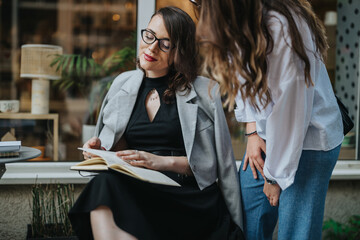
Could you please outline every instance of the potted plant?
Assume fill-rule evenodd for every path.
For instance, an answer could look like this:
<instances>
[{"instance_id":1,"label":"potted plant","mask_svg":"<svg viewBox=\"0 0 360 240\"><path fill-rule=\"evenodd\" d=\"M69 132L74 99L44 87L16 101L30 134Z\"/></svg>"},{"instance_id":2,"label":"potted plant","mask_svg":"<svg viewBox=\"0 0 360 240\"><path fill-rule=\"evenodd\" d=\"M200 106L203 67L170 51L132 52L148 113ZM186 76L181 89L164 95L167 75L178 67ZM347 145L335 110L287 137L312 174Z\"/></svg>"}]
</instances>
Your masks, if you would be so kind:
<instances>
[{"instance_id":1,"label":"potted plant","mask_svg":"<svg viewBox=\"0 0 360 240\"><path fill-rule=\"evenodd\" d=\"M96 111L94 114L93 110L97 109L98 102L95 96L100 98L105 95L113 80L119 73L135 68L135 49L130 47L125 47L114 53L109 57L105 59L103 63L97 63L94 59L77 54L67 54L57 55L51 64L51 66L56 66L56 70L61 72L62 76L60 80L55 81L55 83L60 89L65 90L72 88L81 93L85 98L90 91L90 106L91 110L89 120L90 123L96 123Z\"/></svg>"},{"instance_id":2,"label":"potted plant","mask_svg":"<svg viewBox=\"0 0 360 240\"><path fill-rule=\"evenodd\" d=\"M61 71L62 79L55 81L55 85L64 90L68 90L72 89L76 92L80 92L83 97L88 97L89 101L89 106L88 115L83 126L83 141L89 139L86 136L86 129L90 124L90 136L92 136L94 129L94 125L96 124L102 101L108 90L112 82L119 73L135 68L135 48L129 47L125 47L114 53L109 57L105 59L103 63L97 63L94 59L76 54L67 54L57 55L51 65L52 66L56 66L57 71Z\"/></svg>"},{"instance_id":3,"label":"potted plant","mask_svg":"<svg viewBox=\"0 0 360 240\"><path fill-rule=\"evenodd\" d=\"M332 219L326 220L323 225L324 237L324 239L335 240L355 240L360 239L360 216L358 215L354 215L349 217L348 221L346 223L342 223L335 221Z\"/></svg>"},{"instance_id":4,"label":"potted plant","mask_svg":"<svg viewBox=\"0 0 360 240\"><path fill-rule=\"evenodd\" d=\"M31 224L28 225L27 240L34 240L55 239L59 240L66 239L78 239L74 235L68 215L68 213L74 202L74 186L69 184L45 185L35 184L32 189L32 206L31 204L32 215Z\"/></svg>"}]
</instances>

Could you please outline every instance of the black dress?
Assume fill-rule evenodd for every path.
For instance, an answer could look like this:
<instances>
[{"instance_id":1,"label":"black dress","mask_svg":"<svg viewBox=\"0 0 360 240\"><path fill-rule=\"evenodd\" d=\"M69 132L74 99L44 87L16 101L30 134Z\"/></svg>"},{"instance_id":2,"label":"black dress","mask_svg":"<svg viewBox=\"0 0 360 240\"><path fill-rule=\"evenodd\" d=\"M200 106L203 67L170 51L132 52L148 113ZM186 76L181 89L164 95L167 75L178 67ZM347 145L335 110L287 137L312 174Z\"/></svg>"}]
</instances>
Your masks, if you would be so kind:
<instances>
[{"instance_id":1,"label":"black dress","mask_svg":"<svg viewBox=\"0 0 360 240\"><path fill-rule=\"evenodd\" d=\"M90 222L90 212L103 204L111 209L117 226L139 239L217 239L242 239L242 233L239 227L232 221L219 188L215 183L201 191L198 187L195 178L191 176L185 176L170 172L163 172L183 186L178 187L149 183L112 171L99 174L89 182L70 211L69 216L75 231L80 239L93 239ZM159 110L151 123L145 107L145 100L149 92L154 89L162 96L167 87L167 77L152 79L146 77L139 91L137 101L125 132L125 136L129 149L136 149L151 152L158 155L186 156L176 102L167 105L160 97L161 104Z\"/></svg>"}]
</instances>

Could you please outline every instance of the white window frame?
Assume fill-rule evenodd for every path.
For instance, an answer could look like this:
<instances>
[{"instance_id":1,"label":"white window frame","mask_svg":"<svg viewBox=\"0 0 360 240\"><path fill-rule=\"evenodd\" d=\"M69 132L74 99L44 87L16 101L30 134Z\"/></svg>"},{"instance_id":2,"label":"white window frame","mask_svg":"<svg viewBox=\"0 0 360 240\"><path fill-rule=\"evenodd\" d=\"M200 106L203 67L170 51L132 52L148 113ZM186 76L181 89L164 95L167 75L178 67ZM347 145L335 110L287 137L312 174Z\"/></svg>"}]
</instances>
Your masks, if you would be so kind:
<instances>
[{"instance_id":1,"label":"white window frame","mask_svg":"<svg viewBox=\"0 0 360 240\"><path fill-rule=\"evenodd\" d=\"M147 26L151 17L155 12L156 2L156 0L138 0L137 5L137 50L139 49L139 45L141 40L141 29L145 29Z\"/></svg>"}]
</instances>

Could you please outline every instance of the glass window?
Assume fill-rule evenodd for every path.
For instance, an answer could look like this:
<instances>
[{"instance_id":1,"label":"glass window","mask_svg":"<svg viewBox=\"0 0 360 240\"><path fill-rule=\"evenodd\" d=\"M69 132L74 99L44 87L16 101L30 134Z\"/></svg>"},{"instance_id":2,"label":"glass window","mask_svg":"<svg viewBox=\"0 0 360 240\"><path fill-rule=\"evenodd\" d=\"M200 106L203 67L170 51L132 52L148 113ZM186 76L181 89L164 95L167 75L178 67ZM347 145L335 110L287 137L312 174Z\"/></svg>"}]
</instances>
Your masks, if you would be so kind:
<instances>
[{"instance_id":1,"label":"glass window","mask_svg":"<svg viewBox=\"0 0 360 240\"><path fill-rule=\"evenodd\" d=\"M312 2L315 11L319 17L323 20L326 30L329 45L328 56L326 65L334 90L336 94L346 106L349 110L349 114L354 123L358 122L359 84L359 65L360 61L359 57L360 29L359 21L360 19L360 1L334 0L318 0ZM339 159L347 160L354 159L359 159L359 143L356 137L360 131L355 123L355 127L345 136L340 153Z\"/></svg>"},{"instance_id":2,"label":"glass window","mask_svg":"<svg viewBox=\"0 0 360 240\"><path fill-rule=\"evenodd\" d=\"M93 129L90 130L90 135L86 135L87 124L95 123L102 98L112 80L119 72L135 68L134 62L127 64L121 68L105 68L110 59L118 59L119 55L111 56L126 48L131 56L135 56L136 46L137 4L145 4L145 1L127 0L16 0L10 1L0 0L0 100L19 100L20 113L31 113L31 99L32 79L20 77L21 46L25 44L48 44L62 46L65 56L76 55L72 69L69 65L73 58L67 60L69 72L66 78L56 81L51 81L50 90L50 114L56 114L59 120L59 134L56 142L54 130L54 115L48 116L43 119L22 119L20 114L17 119L6 119L6 114L0 112L0 139L6 136L8 140L14 135L25 146L37 146L45 152L42 160L54 160L54 144L58 141L58 160L81 160L81 153L77 149L92 133ZM359 53L360 35L359 20L360 2L343 0L312 0L312 7L325 24L330 47L326 64L335 92L348 108L354 123L358 122L359 67L360 63ZM229 128L231 132L236 160L242 159L245 150L244 125L236 122L233 112L226 112ZM345 137L339 159L359 159L358 127L356 127ZM189 1L165 0L156 0L156 9L170 5L177 6L188 12L196 22L193 6ZM89 66L94 63L98 64L99 75L90 70L82 71L84 61ZM147 11L153 11L150 7Z\"/></svg>"},{"instance_id":3,"label":"glass window","mask_svg":"<svg viewBox=\"0 0 360 240\"><path fill-rule=\"evenodd\" d=\"M76 161L81 159L81 152L76 148L83 145L82 135L85 139L93 134L93 127L89 135L86 135L84 125L95 123L102 97L115 76L122 71L135 68L136 24L137 0L18 0L6 1L0 0L0 100L20 100L20 113L31 113L31 97L32 79L20 77L21 46L25 44L46 44L62 46L65 56L69 57L68 64L62 61L63 70L69 70L67 76L59 80L50 81L50 93L49 114L57 114L59 120L58 153L58 160ZM54 142L53 122L50 118L41 120L37 119L2 119L0 114L0 139L7 133L16 137L25 146L40 146L45 155L39 160L54 160L53 154ZM131 60L124 66L115 65L117 61L124 57L125 53ZM97 66L96 71L92 71L92 66Z\"/></svg>"}]
</instances>

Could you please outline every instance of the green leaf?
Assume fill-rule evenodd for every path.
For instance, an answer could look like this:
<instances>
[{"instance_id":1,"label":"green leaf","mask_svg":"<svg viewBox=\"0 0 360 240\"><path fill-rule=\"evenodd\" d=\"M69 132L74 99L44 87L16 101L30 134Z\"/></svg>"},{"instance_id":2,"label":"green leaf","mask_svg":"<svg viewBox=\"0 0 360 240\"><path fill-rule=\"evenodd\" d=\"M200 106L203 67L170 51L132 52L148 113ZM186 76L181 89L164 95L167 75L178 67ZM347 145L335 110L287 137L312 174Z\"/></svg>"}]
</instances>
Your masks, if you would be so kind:
<instances>
[{"instance_id":1,"label":"green leaf","mask_svg":"<svg viewBox=\"0 0 360 240\"><path fill-rule=\"evenodd\" d=\"M67 82L67 84L65 85L65 89L68 89L74 85L74 82L72 81L71 81Z\"/></svg>"},{"instance_id":2,"label":"green leaf","mask_svg":"<svg viewBox=\"0 0 360 240\"><path fill-rule=\"evenodd\" d=\"M82 70L81 65L81 61L82 63L81 59L82 57L81 56L77 56L76 67L76 74L79 76L81 76L81 68Z\"/></svg>"},{"instance_id":3,"label":"green leaf","mask_svg":"<svg viewBox=\"0 0 360 240\"><path fill-rule=\"evenodd\" d=\"M64 62L65 58L66 60L66 55L65 57L61 57L61 58L57 66L56 71L59 71L60 68L64 66L62 66Z\"/></svg>"},{"instance_id":4,"label":"green leaf","mask_svg":"<svg viewBox=\"0 0 360 240\"><path fill-rule=\"evenodd\" d=\"M69 61L70 61L72 57L70 56L66 56L66 58L63 65L63 72L64 70L64 69L68 69Z\"/></svg>"},{"instance_id":5,"label":"green leaf","mask_svg":"<svg viewBox=\"0 0 360 240\"><path fill-rule=\"evenodd\" d=\"M93 75L95 74L95 61L93 59L89 59L89 62L88 60L90 67L90 74Z\"/></svg>"},{"instance_id":6,"label":"green leaf","mask_svg":"<svg viewBox=\"0 0 360 240\"><path fill-rule=\"evenodd\" d=\"M54 58L50 65L52 67L58 63L62 57L62 55L59 55L55 58Z\"/></svg>"},{"instance_id":7,"label":"green leaf","mask_svg":"<svg viewBox=\"0 0 360 240\"><path fill-rule=\"evenodd\" d=\"M74 75L74 71L73 71L75 63L75 61L76 57L74 56L72 56L71 59L71 61L68 68L68 72L70 76Z\"/></svg>"},{"instance_id":8,"label":"green leaf","mask_svg":"<svg viewBox=\"0 0 360 240\"><path fill-rule=\"evenodd\" d=\"M82 74L85 75L86 75L87 71L87 58L85 57L83 57L82 62Z\"/></svg>"}]
</instances>

